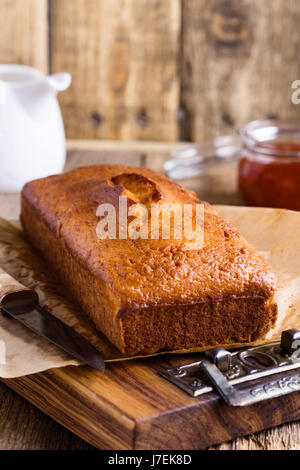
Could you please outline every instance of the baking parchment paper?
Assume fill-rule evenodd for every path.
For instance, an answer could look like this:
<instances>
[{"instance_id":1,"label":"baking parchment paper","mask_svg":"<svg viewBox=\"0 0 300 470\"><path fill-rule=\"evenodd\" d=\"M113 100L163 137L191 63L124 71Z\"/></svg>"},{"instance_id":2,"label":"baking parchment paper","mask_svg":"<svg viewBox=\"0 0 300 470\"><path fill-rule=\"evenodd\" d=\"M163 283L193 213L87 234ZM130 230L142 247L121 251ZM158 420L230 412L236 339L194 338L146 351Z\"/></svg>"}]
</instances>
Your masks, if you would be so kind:
<instances>
[{"instance_id":1,"label":"baking parchment paper","mask_svg":"<svg viewBox=\"0 0 300 470\"><path fill-rule=\"evenodd\" d=\"M229 206L216 206L219 215L234 224L247 239L271 264L279 279L279 287L276 295L279 311L278 319L274 329L268 333L266 337L252 344L263 344L278 340L282 330L290 328L300 329L300 212L296 212L278 209L254 208ZM63 295L64 289L56 275L49 270L42 260L30 247L23 236L20 226L16 221L12 223L0 218L0 266L23 285L35 289L39 296L40 304L88 339L100 352L106 362L134 359L121 354L94 326L87 316L81 312ZM63 367L69 365L81 365L79 361L72 359L58 348L13 320L0 315L0 378L13 378L32 374L56 367ZM222 345L230 348L245 347L245 343L244 344ZM180 351L184 353L201 351L202 349ZM0 290L3 285L4 280L0 280Z\"/></svg>"}]
</instances>

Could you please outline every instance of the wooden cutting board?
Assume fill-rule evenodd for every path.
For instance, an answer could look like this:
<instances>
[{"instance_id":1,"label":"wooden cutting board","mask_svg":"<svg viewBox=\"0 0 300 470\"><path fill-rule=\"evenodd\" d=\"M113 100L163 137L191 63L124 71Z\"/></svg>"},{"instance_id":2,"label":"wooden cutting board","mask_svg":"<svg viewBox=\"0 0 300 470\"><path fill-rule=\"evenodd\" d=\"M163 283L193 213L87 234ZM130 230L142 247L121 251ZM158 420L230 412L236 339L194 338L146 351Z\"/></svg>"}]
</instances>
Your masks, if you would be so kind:
<instances>
[{"instance_id":1,"label":"wooden cutting board","mask_svg":"<svg viewBox=\"0 0 300 470\"><path fill-rule=\"evenodd\" d=\"M198 359L199 354L188 358L180 356L163 356L147 359L108 364L106 372L102 374L85 366L77 367L73 366L51 370L22 378L2 380L9 386L55 420L91 444L101 449L175 449L200 449L290 421L300 419L300 391L282 397L258 403L250 407L236 408L227 406L217 394L211 393L193 398L156 374L162 368L171 367Z\"/></svg>"}]
</instances>

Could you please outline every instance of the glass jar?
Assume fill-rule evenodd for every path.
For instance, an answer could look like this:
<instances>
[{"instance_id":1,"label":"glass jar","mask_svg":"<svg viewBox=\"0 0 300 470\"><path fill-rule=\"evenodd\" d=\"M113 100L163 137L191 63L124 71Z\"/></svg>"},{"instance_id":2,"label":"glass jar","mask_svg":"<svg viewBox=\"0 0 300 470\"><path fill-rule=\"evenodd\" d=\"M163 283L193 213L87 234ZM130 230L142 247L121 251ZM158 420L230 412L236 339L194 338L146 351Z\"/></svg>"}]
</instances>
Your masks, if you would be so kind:
<instances>
[{"instance_id":1,"label":"glass jar","mask_svg":"<svg viewBox=\"0 0 300 470\"><path fill-rule=\"evenodd\" d=\"M243 144L243 148L239 164L239 190L246 204L253 206L259 206L291 209L300 211L300 125L282 123L275 121L255 121L248 124L243 128L239 132Z\"/></svg>"},{"instance_id":2,"label":"glass jar","mask_svg":"<svg viewBox=\"0 0 300 470\"><path fill-rule=\"evenodd\" d=\"M229 204L238 205L242 203L238 190L238 161L242 147L240 137L236 135L219 137L205 144L195 143L178 144L171 153L171 159L164 163L164 170L168 177L178 182L187 189L195 191L200 199L208 201L213 204Z\"/></svg>"}]
</instances>

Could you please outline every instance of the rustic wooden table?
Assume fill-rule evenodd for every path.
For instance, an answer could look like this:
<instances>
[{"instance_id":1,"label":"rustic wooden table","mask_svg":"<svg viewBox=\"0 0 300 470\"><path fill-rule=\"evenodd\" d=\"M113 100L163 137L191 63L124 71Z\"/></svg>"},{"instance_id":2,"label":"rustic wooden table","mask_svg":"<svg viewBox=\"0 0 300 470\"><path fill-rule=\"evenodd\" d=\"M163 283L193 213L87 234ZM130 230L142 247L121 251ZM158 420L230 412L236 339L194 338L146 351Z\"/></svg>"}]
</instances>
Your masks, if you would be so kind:
<instances>
[{"instance_id":1,"label":"rustic wooden table","mask_svg":"<svg viewBox=\"0 0 300 470\"><path fill-rule=\"evenodd\" d=\"M91 450L94 448L62 427L0 382L0 450L26 449L45 450ZM95 163L119 163L138 166L146 166L160 171L165 160L169 158L169 154L172 144L139 142L126 144L107 142L77 142L68 143L68 156L66 169L71 169L75 167ZM300 449L300 422L288 424L214 447L217 450L243 450L254 449L258 450L289 449L293 450ZM199 196L213 203L236 204L242 204L236 189L236 168L233 164L211 175L210 184L206 184L202 179L186 180L183 184L190 189L198 190ZM19 212L19 194L0 194L0 216L9 219L17 219Z\"/></svg>"}]
</instances>

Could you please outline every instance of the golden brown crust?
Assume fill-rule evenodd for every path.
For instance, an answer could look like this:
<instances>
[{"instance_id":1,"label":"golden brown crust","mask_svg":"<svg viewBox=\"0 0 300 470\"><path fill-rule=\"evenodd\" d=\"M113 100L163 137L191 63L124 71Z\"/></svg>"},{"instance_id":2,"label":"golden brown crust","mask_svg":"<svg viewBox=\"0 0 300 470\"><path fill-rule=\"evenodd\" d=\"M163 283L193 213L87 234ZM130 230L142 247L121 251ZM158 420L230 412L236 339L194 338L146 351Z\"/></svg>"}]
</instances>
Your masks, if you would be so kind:
<instances>
[{"instance_id":1,"label":"golden brown crust","mask_svg":"<svg viewBox=\"0 0 300 470\"><path fill-rule=\"evenodd\" d=\"M244 342L266 333L276 320L276 309L272 303L272 298L276 288L276 278L267 262L254 250L231 224L220 218L209 204L205 202L204 231L205 240L203 249L188 251L182 249L182 243L174 240L98 240L95 228L100 220L95 214L100 203L112 203L117 209L119 195L126 195L131 203L200 203L194 193L187 191L164 176L150 170L116 165L99 165L77 169L69 173L53 176L28 183L22 191L22 224L31 242L59 274L73 296L95 323L118 348L126 354L149 353L162 349L177 349L222 343Z\"/></svg>"}]
</instances>

